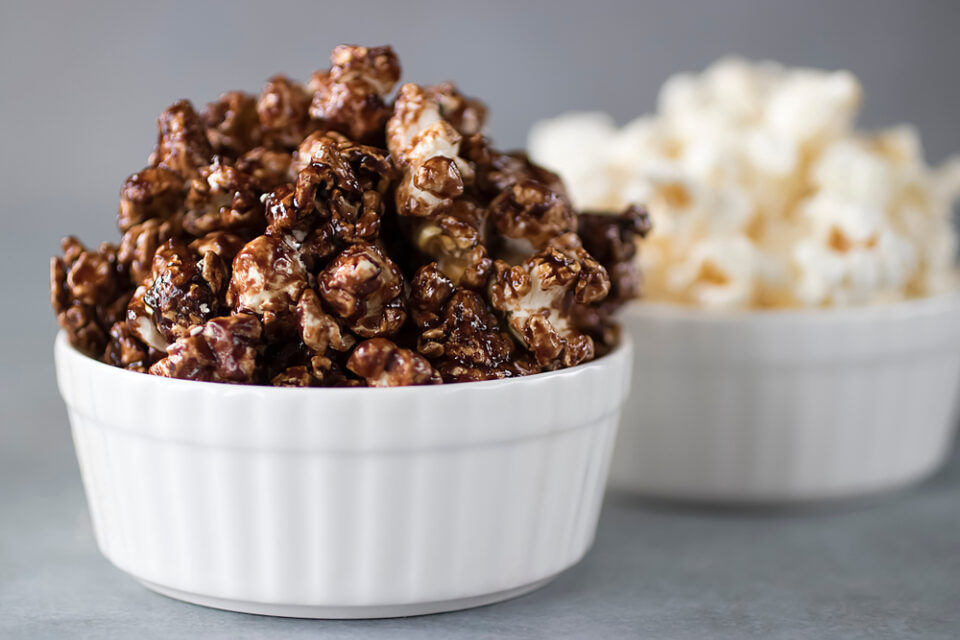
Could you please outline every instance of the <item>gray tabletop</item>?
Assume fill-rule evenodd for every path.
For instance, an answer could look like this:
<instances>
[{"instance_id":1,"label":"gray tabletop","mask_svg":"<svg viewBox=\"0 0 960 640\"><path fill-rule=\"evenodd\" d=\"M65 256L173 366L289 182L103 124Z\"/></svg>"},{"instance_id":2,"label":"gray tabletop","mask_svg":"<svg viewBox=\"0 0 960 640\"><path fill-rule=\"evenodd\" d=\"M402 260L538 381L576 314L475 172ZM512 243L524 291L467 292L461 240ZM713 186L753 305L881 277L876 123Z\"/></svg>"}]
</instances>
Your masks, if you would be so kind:
<instances>
[{"instance_id":1,"label":"gray tabletop","mask_svg":"<svg viewBox=\"0 0 960 640\"><path fill-rule=\"evenodd\" d=\"M960 456L955 456L942 472L919 488L876 501L805 512L696 510L646 502L624 495L608 495L594 548L580 564L543 589L512 601L465 612L383 621L317 621L268 618L213 610L174 601L146 590L99 555L93 536L63 407L53 387L53 373L48 363L13 359L2 363L0 405L5 410L0 443L0 638L140 638L213 637L236 638L323 636L351 638L461 637L638 638L960 638Z\"/></svg>"}]
</instances>

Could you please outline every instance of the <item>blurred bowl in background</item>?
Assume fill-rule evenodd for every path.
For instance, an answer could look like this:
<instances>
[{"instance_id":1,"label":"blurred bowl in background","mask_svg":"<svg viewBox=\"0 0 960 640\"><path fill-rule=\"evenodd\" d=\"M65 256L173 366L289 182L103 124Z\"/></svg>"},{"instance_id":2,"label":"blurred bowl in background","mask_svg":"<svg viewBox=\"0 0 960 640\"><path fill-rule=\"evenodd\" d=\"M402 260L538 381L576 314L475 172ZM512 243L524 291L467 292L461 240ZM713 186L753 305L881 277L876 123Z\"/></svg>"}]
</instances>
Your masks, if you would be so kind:
<instances>
[{"instance_id":1,"label":"blurred bowl in background","mask_svg":"<svg viewBox=\"0 0 960 640\"><path fill-rule=\"evenodd\" d=\"M172 597L212 607L272 615L323 618L361 618L403 616L467 608L510 598L538 587L579 561L594 539L620 409L629 389L631 348L628 337L609 355L573 368L508 380L419 387L293 389L186 381L136 373L103 364L74 350L61 332L55 350L59 386L66 403L97 542L106 558L150 588Z\"/></svg>"},{"instance_id":2,"label":"blurred bowl in background","mask_svg":"<svg viewBox=\"0 0 960 640\"><path fill-rule=\"evenodd\" d=\"M956 423L960 380L960 293L885 305L837 310L712 313L693 308L635 302L620 317L635 343L632 391L625 407L611 471L611 486L651 496L705 502L776 504L858 497L907 486L931 475L947 457Z\"/></svg>"}]
</instances>

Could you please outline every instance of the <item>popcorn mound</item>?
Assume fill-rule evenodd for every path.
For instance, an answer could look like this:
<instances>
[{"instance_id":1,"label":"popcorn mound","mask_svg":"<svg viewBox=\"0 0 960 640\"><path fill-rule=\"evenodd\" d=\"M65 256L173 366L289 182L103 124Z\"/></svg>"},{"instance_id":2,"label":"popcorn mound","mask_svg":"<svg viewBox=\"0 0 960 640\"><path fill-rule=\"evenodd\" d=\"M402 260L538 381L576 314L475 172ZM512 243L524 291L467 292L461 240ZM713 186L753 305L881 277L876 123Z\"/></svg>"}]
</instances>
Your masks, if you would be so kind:
<instances>
[{"instance_id":1,"label":"popcorn mound","mask_svg":"<svg viewBox=\"0 0 960 640\"><path fill-rule=\"evenodd\" d=\"M862 93L856 78L849 73L786 68L773 64L731 59L719 61L699 75L682 74L670 78L661 89L658 112L617 128L604 113L571 114L535 125L530 136L530 156L562 175L574 206L597 211L619 211L631 202L647 202L656 230L644 244L642 260L646 299L716 308L824 307L870 304L931 295L955 288L957 240L952 222L953 205L960 192L960 159L934 170L925 164L918 136L910 126L863 134L852 127Z\"/></svg>"},{"instance_id":2,"label":"popcorn mound","mask_svg":"<svg viewBox=\"0 0 960 640\"><path fill-rule=\"evenodd\" d=\"M155 375L194 380L286 386L395 386L508 378L573 366L607 352L618 340L612 312L639 292L634 239L649 232L647 212L631 206L618 216L576 215L557 176L531 163L523 153L500 153L482 134L487 108L447 83L433 87L403 84L392 103L389 98L400 76L400 63L390 47L343 46L333 49L331 69L314 73L306 87L281 75L271 78L258 97L230 91L198 113L188 101L179 101L160 114L158 142L145 168L124 181L117 220L123 239L92 251L70 236L62 242L63 255L51 260L51 300L60 324L75 347L112 365Z\"/></svg>"}]
</instances>

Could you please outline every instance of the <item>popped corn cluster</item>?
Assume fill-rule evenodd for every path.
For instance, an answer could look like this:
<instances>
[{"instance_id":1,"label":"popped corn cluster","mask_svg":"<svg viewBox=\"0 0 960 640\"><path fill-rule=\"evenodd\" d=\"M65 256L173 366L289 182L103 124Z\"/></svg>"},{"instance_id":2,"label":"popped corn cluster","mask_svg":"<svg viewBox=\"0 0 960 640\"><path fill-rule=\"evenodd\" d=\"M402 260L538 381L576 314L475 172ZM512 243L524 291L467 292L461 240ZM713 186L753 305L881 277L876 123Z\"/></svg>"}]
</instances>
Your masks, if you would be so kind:
<instances>
[{"instance_id":1,"label":"popped corn cluster","mask_svg":"<svg viewBox=\"0 0 960 640\"><path fill-rule=\"evenodd\" d=\"M639 292L634 237L650 230L646 211L630 206L619 216L577 216L558 178L518 153L501 153L482 133L487 109L448 83L430 87L405 83L391 100L400 75L400 63L390 47L335 47L328 70L317 71L306 86L278 74L269 80L259 96L229 91L198 113L188 101L177 102L159 116L157 144L146 167L123 182L117 221L123 239L90 250L71 236L62 241L62 255L51 259L51 302L61 327L75 347L114 366L161 376L193 380L285 386L400 386L508 378L573 366L607 352L617 341L612 311Z\"/></svg>"},{"instance_id":2,"label":"popped corn cluster","mask_svg":"<svg viewBox=\"0 0 960 640\"><path fill-rule=\"evenodd\" d=\"M859 82L851 73L787 68L773 63L728 59L716 62L700 75L680 74L669 79L660 91L658 112L617 128L608 116L598 113L576 113L539 123L530 131L529 150L533 160L560 174L576 207L586 210L619 211L632 202L646 202L655 226L640 258L645 280L644 298L714 308L810 308L868 304L936 294L954 288L957 239L952 219L953 205L960 192L960 158L934 170L925 163L916 130L906 125L871 134L853 128L861 97Z\"/></svg>"}]
</instances>

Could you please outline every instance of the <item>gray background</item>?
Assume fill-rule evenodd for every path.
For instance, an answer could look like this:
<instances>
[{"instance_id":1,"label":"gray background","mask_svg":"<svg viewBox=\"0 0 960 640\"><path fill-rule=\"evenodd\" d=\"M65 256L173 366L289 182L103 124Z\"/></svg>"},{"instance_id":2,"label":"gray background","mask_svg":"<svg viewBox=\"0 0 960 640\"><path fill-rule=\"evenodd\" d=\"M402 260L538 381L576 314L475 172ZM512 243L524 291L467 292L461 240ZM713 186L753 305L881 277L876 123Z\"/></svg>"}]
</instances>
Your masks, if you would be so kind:
<instances>
[{"instance_id":1,"label":"gray background","mask_svg":"<svg viewBox=\"0 0 960 640\"><path fill-rule=\"evenodd\" d=\"M884 1L488 2L183 2L146 7L128 3L24 3L1 0L0 5L0 291L7 306L0 323L0 637L170 637L200 633L235 637L282 633L396 637L434 631L436 636L601 637L960 637L960 464L955 458L948 470L918 491L839 515L711 513L659 508L614 496L604 514L597 547L584 563L541 592L511 603L462 614L382 623L306 623L224 614L178 604L146 592L111 567L96 554L61 403L54 388L51 351L55 326L47 301L47 261L62 234L75 233L90 244L117 237L112 223L121 179L143 166L154 140L153 120L166 105L183 96L200 105L228 88L254 91L277 70L302 78L326 64L329 49L339 42L395 45L409 81L455 80L465 92L484 98L492 110L491 134L504 147L520 146L531 121L570 109L604 108L622 121L653 108L658 85L673 71L700 69L720 55L732 53L829 68L849 68L861 78L867 95L861 123L872 128L907 121L917 123L932 162L960 149L959 2Z\"/></svg>"}]
</instances>

